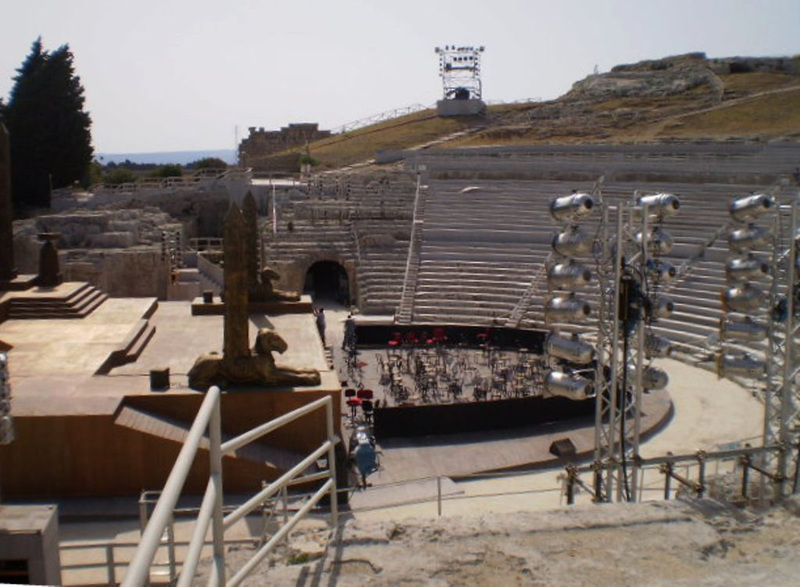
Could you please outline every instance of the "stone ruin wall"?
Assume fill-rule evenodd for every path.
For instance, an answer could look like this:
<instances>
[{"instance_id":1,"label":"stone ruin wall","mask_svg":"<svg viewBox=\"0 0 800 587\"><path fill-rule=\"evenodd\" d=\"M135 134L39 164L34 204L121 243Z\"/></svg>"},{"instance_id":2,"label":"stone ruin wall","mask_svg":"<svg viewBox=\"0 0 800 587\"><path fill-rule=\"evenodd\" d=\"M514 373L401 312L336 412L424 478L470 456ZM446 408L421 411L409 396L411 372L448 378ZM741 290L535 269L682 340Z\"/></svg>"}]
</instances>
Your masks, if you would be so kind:
<instances>
[{"instance_id":1,"label":"stone ruin wall","mask_svg":"<svg viewBox=\"0 0 800 587\"><path fill-rule=\"evenodd\" d=\"M239 161L242 166L260 169L262 160L272 154L294 147L302 147L307 143L331 136L331 131L319 130L317 123L292 123L288 127L284 127L277 131L268 131L263 128L249 127L249 137L242 140L239 146ZM291 155L292 161L296 164L297 156Z\"/></svg>"},{"instance_id":2,"label":"stone ruin wall","mask_svg":"<svg viewBox=\"0 0 800 587\"><path fill-rule=\"evenodd\" d=\"M134 195L99 210L80 209L16 222L14 228L14 245L15 257L20 273L37 274L41 244L36 235L41 232L58 232L61 236L57 243L62 272L66 281L87 281L112 296L121 297L154 296L167 299L171 268L168 261L162 258L162 232L179 233L183 242L198 236L219 236L221 228L221 220L229 203L228 194L206 195L194 198L189 193L177 198L173 193L147 199L148 206Z\"/></svg>"}]
</instances>

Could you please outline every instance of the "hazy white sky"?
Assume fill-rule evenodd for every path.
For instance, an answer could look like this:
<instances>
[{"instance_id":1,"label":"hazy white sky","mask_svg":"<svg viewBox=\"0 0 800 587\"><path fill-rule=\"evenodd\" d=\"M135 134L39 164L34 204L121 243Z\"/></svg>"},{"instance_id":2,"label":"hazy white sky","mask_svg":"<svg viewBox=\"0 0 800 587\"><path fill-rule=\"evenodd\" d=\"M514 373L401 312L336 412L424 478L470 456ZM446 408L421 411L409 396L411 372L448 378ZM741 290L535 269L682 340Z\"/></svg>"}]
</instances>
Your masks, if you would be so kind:
<instances>
[{"instance_id":1,"label":"hazy white sky","mask_svg":"<svg viewBox=\"0 0 800 587\"><path fill-rule=\"evenodd\" d=\"M0 95L7 98L15 72L39 34L48 50L69 42L92 116L94 149L101 152L134 152L234 148L236 126L242 139L248 126L280 127L292 122L318 122L325 130L377 113L418 103L430 105L442 96L435 46L448 44L485 45L481 68L485 100L554 99L597 67L603 72L618 64L694 51L705 51L710 57L788 55L800 53L800 0L283 0L34 0L0 0Z\"/></svg>"}]
</instances>

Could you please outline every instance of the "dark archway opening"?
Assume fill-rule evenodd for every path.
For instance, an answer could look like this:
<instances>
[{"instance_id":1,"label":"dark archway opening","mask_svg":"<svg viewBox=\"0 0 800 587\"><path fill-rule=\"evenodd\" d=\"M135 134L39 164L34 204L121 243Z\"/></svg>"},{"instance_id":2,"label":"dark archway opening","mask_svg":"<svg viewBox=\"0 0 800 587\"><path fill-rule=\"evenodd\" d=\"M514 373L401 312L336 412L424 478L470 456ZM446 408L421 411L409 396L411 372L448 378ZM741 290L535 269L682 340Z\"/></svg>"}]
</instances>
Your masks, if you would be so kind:
<instances>
[{"instance_id":1,"label":"dark archway opening","mask_svg":"<svg viewBox=\"0 0 800 587\"><path fill-rule=\"evenodd\" d=\"M326 299L335 301L343 305L349 305L349 281L347 273L340 263L332 261L320 261L312 265L307 271L304 286L304 293L311 294L314 300Z\"/></svg>"}]
</instances>

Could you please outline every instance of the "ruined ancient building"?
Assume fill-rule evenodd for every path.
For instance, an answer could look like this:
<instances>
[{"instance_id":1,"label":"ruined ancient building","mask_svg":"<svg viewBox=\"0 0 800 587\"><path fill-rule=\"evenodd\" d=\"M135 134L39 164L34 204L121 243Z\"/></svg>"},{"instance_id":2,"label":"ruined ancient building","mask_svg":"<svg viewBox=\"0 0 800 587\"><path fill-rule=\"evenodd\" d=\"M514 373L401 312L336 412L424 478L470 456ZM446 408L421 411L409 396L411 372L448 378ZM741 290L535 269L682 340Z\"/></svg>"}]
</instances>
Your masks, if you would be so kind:
<instances>
[{"instance_id":1,"label":"ruined ancient building","mask_svg":"<svg viewBox=\"0 0 800 587\"><path fill-rule=\"evenodd\" d=\"M301 147L309 142L325 138L331 135L330 131L319 130L317 123L293 123L276 131L268 131L263 128L249 127L249 136L242 141L239 146L239 161L242 166L259 169L259 162L269 155L294 147Z\"/></svg>"}]
</instances>

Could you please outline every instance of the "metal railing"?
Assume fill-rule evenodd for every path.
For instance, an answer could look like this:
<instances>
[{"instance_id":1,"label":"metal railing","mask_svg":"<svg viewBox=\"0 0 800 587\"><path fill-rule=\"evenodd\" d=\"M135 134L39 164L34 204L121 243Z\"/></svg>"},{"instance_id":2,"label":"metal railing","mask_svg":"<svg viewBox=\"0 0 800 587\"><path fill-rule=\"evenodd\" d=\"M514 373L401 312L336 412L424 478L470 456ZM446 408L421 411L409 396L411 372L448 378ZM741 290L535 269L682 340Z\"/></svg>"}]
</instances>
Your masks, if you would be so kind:
<instances>
[{"instance_id":1,"label":"metal railing","mask_svg":"<svg viewBox=\"0 0 800 587\"><path fill-rule=\"evenodd\" d=\"M632 501L644 501L644 491L663 492L663 499L670 499L673 491L673 483L677 483L679 487L697 497L704 497L711 486L707 472L708 463L716 462L718 472L712 477L719 477L720 464L728 463L726 490L730 493L727 498L746 500L756 497L763 499L780 499L788 493L797 493L798 479L787 479L778 472L769 471L759 463L766 455L791 451L793 447L777 445L754 447L746 444L744 447L708 452L700 450L692 454L676 455L670 454L652 458L635 458L632 464L641 478L637 491L632 497ZM609 462L593 463L579 467L572 465L566 467L566 473L563 477L564 492L568 505L573 505L578 488L583 489L596 502L609 501L609 497L604 490L602 482L604 471L610 467L619 467L619 463ZM753 491L752 473L758 473L762 478ZM581 479L581 473L591 475L592 482L588 483ZM645 483L645 476L650 473L651 483ZM767 482L772 484L771 489Z\"/></svg>"},{"instance_id":2,"label":"metal railing","mask_svg":"<svg viewBox=\"0 0 800 587\"><path fill-rule=\"evenodd\" d=\"M330 494L330 523L332 528L338 527L338 514L336 484L335 446L338 440L334 432L332 397L326 396L222 443L220 404L221 390L213 385L208 391L166 483L122 584L127 587L139 587L148 583L151 565L165 530L171 522L176 505L200 444L208 429L209 463L209 479L177 584L179 587L190 586L196 572L209 526L212 532L213 560L209 584L234 586L239 584L291 531L326 494ZM229 514L224 516L222 504L222 458L273 431L320 408L326 411L327 439L300 462ZM254 555L229 581L225 579L224 531L261 506L263 502L293 483L319 481L328 478L311 497ZM327 470L306 475L307 470L326 454L328 465Z\"/></svg>"}]
</instances>

